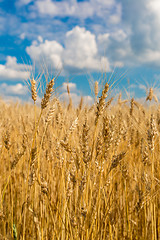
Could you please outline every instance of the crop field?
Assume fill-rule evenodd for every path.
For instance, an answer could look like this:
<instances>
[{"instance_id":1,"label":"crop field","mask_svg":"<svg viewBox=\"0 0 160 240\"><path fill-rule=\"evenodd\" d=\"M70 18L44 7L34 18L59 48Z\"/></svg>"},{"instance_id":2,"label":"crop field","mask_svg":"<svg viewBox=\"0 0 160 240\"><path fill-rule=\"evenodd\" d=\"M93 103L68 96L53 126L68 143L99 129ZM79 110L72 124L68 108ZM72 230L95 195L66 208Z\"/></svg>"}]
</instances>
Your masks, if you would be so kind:
<instances>
[{"instance_id":1,"label":"crop field","mask_svg":"<svg viewBox=\"0 0 160 240\"><path fill-rule=\"evenodd\" d=\"M31 79L31 94L34 104L22 104L14 103L10 104L0 101L0 240L8 239L21 240L113 240L146 240L155 240L160 239L160 145L159 137L160 131L160 107L151 87L146 100L149 104L145 107L134 99L122 100L120 93L116 104L110 96L110 85L105 83L102 90L98 94L98 82L95 82L95 103L91 106L85 105L82 97L78 107L73 106L69 86L67 87L69 103L64 103L54 96L54 79L49 81L39 107L37 103L37 96L36 81Z\"/></svg>"}]
</instances>

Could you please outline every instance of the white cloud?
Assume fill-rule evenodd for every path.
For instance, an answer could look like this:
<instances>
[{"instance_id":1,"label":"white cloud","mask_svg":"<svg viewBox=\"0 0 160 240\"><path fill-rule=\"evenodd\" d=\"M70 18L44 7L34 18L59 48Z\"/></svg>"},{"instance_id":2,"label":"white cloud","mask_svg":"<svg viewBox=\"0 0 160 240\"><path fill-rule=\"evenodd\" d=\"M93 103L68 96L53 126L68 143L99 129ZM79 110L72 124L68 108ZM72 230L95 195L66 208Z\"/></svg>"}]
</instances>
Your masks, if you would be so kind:
<instances>
[{"instance_id":1,"label":"white cloud","mask_svg":"<svg viewBox=\"0 0 160 240\"><path fill-rule=\"evenodd\" d=\"M20 35L20 39L23 40L25 39L26 35L25 33L21 33Z\"/></svg>"},{"instance_id":2,"label":"white cloud","mask_svg":"<svg viewBox=\"0 0 160 240\"><path fill-rule=\"evenodd\" d=\"M17 6L24 6L22 13L23 17L28 20L32 18L33 21L25 21L21 22L21 17L17 11L17 16L12 14L1 14L0 19L0 32L7 32L13 36L17 34L22 40L26 38L32 40L37 39L29 48L35 52L37 59L40 55L36 52L38 48L43 58L44 55L56 67L84 69L94 69L101 61L101 56L107 56L106 59L112 65L139 65L144 64L158 66L160 65L160 33L159 29L160 23L160 0L136 0L132 1L124 0L87 0L83 1L73 0L63 0L59 1L51 0L15 0ZM84 28L75 28L68 32L68 35L64 35L72 24L86 27ZM73 46L78 38L77 45L73 53ZM49 43L52 50L50 55L46 48L49 48ZM32 51L28 51L29 55L33 58ZM43 41L43 38L48 39L48 43ZM62 18L68 17L66 23ZM80 61L84 55L85 61ZM88 44L88 40L91 40L91 45ZM75 56L77 61L73 61ZM97 69L101 69L98 65ZM56 51L57 47L60 50ZM80 52L80 48L83 50Z\"/></svg>"},{"instance_id":3,"label":"white cloud","mask_svg":"<svg viewBox=\"0 0 160 240\"><path fill-rule=\"evenodd\" d=\"M20 83L18 83L14 85L9 85L5 83L4 83L0 85L0 89L1 95L4 94L2 95L7 96L11 95L9 96L18 95L25 95L27 92L27 87L23 85Z\"/></svg>"},{"instance_id":4,"label":"white cloud","mask_svg":"<svg viewBox=\"0 0 160 240\"><path fill-rule=\"evenodd\" d=\"M104 45L105 43L105 47L108 47L110 40L110 33L106 33L102 34L99 34L97 40L98 38L99 44L100 45Z\"/></svg>"},{"instance_id":5,"label":"white cloud","mask_svg":"<svg viewBox=\"0 0 160 240\"><path fill-rule=\"evenodd\" d=\"M116 28L110 28L106 33L102 33L98 35L98 50L101 55L104 51L111 63L120 62L125 65L129 66L137 66L143 64L154 66L160 66L160 34L159 30L160 22L160 0L137 0L131 1L125 0L121 0L121 4L118 8L122 8L119 12L120 17L122 13L120 25L116 25ZM112 15L109 16L112 18Z\"/></svg>"},{"instance_id":6,"label":"white cloud","mask_svg":"<svg viewBox=\"0 0 160 240\"><path fill-rule=\"evenodd\" d=\"M28 5L30 3L34 1L32 0L17 0L16 2L16 6L21 7L24 5Z\"/></svg>"},{"instance_id":7,"label":"white cloud","mask_svg":"<svg viewBox=\"0 0 160 240\"><path fill-rule=\"evenodd\" d=\"M63 65L62 62L61 56L63 51L63 47L59 43L55 41L51 41L45 40L46 41L39 44L35 41L33 42L31 46L27 47L26 50L29 55L34 61L38 61L40 62L43 60L47 62L47 63L50 62L55 68L59 68L61 69Z\"/></svg>"},{"instance_id":8,"label":"white cloud","mask_svg":"<svg viewBox=\"0 0 160 240\"><path fill-rule=\"evenodd\" d=\"M159 0L136 0L132 1L124 0L90 0L86 1L68 0L57 1L49 0L36 0L32 5L31 11L33 11L39 18L43 17L44 25L41 21L41 27L37 25L31 25L34 27L26 28L25 32L27 36L35 34L29 30L34 29L39 39L27 48L27 52L31 57L33 59L43 58L48 60L56 68L62 68L68 72L79 70L89 70L87 69L98 71L102 68L101 63L105 59L107 70L113 65L121 67L125 65L134 66L144 64L158 66L160 65L160 34L159 30L160 20L160 5ZM52 25L54 21L57 21L56 17L60 19L67 16L69 17L69 21L57 27ZM68 32L68 24L72 24L73 19L77 26ZM92 24L84 22L84 20L89 18ZM77 25L80 24L88 27L82 28ZM27 3L27 0L21 0L20 2ZM54 28L56 36L52 33ZM24 37L23 32L20 38ZM58 35L60 30L62 34ZM66 30L67 34L63 35ZM95 32L100 35L96 36ZM44 38L49 40L43 41ZM50 19L52 23L48 23Z\"/></svg>"},{"instance_id":9,"label":"white cloud","mask_svg":"<svg viewBox=\"0 0 160 240\"><path fill-rule=\"evenodd\" d=\"M48 62L56 68L63 69L68 72L80 70L99 70L103 69L105 72L110 70L109 62L107 58L99 55L95 35L88 31L84 28L79 28L81 27L77 26L71 30L67 32L64 41L64 48L58 42L54 41L45 40L44 42L38 43L37 41L33 41L31 46L27 47L26 50L32 59L41 62L43 58L43 60Z\"/></svg>"},{"instance_id":10,"label":"white cloud","mask_svg":"<svg viewBox=\"0 0 160 240\"><path fill-rule=\"evenodd\" d=\"M156 18L160 19L159 11L160 7L160 1L158 0L149 0L147 3L147 7L149 11L153 13L156 17Z\"/></svg>"},{"instance_id":11,"label":"white cloud","mask_svg":"<svg viewBox=\"0 0 160 240\"><path fill-rule=\"evenodd\" d=\"M39 0L41 1L37 1L35 4L37 7L40 13L42 14L57 15L55 14L59 15L59 12L57 7L55 3L50 0L45 0L45 1L43 0Z\"/></svg>"},{"instance_id":12,"label":"white cloud","mask_svg":"<svg viewBox=\"0 0 160 240\"><path fill-rule=\"evenodd\" d=\"M127 40L127 36L128 37L126 32L122 29L117 29L114 31L102 34L99 34L98 36L98 40L100 44L104 44L108 47L110 43L114 41L118 43L122 43Z\"/></svg>"},{"instance_id":13,"label":"white cloud","mask_svg":"<svg viewBox=\"0 0 160 240\"><path fill-rule=\"evenodd\" d=\"M43 40L42 36L39 35L38 38L38 40L41 44L43 41Z\"/></svg>"},{"instance_id":14,"label":"white cloud","mask_svg":"<svg viewBox=\"0 0 160 240\"><path fill-rule=\"evenodd\" d=\"M97 43L96 45L95 35L90 32L85 30L85 28L81 28L77 26L66 34L65 44L64 61L65 66L74 67L80 69L97 69L99 68L99 64L97 56L98 54Z\"/></svg>"},{"instance_id":15,"label":"white cloud","mask_svg":"<svg viewBox=\"0 0 160 240\"><path fill-rule=\"evenodd\" d=\"M126 40L127 36L127 35L124 31L123 29L118 29L117 31L113 32L110 34L113 40L118 41L116 42L121 42Z\"/></svg>"},{"instance_id":16,"label":"white cloud","mask_svg":"<svg viewBox=\"0 0 160 240\"><path fill-rule=\"evenodd\" d=\"M107 58L102 58L102 57L98 55L98 50L95 35L88 31L84 28L81 28L78 26L66 33L65 45L65 49L63 57L64 57L64 66L71 68L84 69L96 70L100 70L102 68L101 63L101 62L105 63L106 71L109 71L109 63Z\"/></svg>"},{"instance_id":17,"label":"white cloud","mask_svg":"<svg viewBox=\"0 0 160 240\"><path fill-rule=\"evenodd\" d=\"M23 64L18 64L17 61L16 57L7 56L7 60L5 65L0 64L0 80L15 80L19 79L23 80L29 78L30 74L27 70L31 70L31 67Z\"/></svg>"},{"instance_id":18,"label":"white cloud","mask_svg":"<svg viewBox=\"0 0 160 240\"><path fill-rule=\"evenodd\" d=\"M159 50L146 49L139 57L138 55L139 62L146 63L151 63L155 65L156 66L160 66L160 50L158 51Z\"/></svg>"},{"instance_id":19,"label":"white cloud","mask_svg":"<svg viewBox=\"0 0 160 240\"><path fill-rule=\"evenodd\" d=\"M110 61L112 66L113 65L119 67L123 67L126 62L126 59L132 55L132 50L130 46L130 42L127 34L122 28L120 29L116 29L116 30L109 33L99 34L97 38L98 40L98 48L99 54L103 55L101 54L107 55L107 56Z\"/></svg>"},{"instance_id":20,"label":"white cloud","mask_svg":"<svg viewBox=\"0 0 160 240\"><path fill-rule=\"evenodd\" d=\"M112 24L117 24L121 22L122 12L122 8L121 4L117 4L116 6L116 10L113 15L112 13L109 17L109 22Z\"/></svg>"},{"instance_id":21,"label":"white cloud","mask_svg":"<svg viewBox=\"0 0 160 240\"><path fill-rule=\"evenodd\" d=\"M135 63L138 62L139 64L144 63L154 64L159 61L160 43L159 38L160 40L159 24L160 26L160 14L159 16L160 8L160 4L158 0L136 0L134 1L122 0L123 14L123 22L122 22L124 27L129 30L128 35L130 45L132 52L132 56L127 54L127 58Z\"/></svg>"},{"instance_id":22,"label":"white cloud","mask_svg":"<svg viewBox=\"0 0 160 240\"><path fill-rule=\"evenodd\" d=\"M90 96L84 96L84 103L88 105L92 105L94 102L93 98Z\"/></svg>"},{"instance_id":23,"label":"white cloud","mask_svg":"<svg viewBox=\"0 0 160 240\"><path fill-rule=\"evenodd\" d=\"M116 8L115 15L119 16L116 20L116 23L120 17L121 13L120 15L121 8L120 10L120 4L118 4L113 0L104 1L100 0L91 0L87 1L79 2L75 0L67 0L69 1L64 0L60 2L56 1L48 0L37 0L35 3L35 9L42 15L49 15L53 17L58 16L70 16L82 19L84 19L89 17L98 16L102 18L106 17L106 13L108 13L108 16L110 11L114 6L115 10Z\"/></svg>"},{"instance_id":24,"label":"white cloud","mask_svg":"<svg viewBox=\"0 0 160 240\"><path fill-rule=\"evenodd\" d=\"M27 86L23 85L20 83L18 83L14 85L6 84L7 83L4 83L0 84L0 94L1 98L6 102L4 103L18 102L16 101L21 102L29 102L29 101L31 97L28 96L27 91L28 91Z\"/></svg>"}]
</instances>

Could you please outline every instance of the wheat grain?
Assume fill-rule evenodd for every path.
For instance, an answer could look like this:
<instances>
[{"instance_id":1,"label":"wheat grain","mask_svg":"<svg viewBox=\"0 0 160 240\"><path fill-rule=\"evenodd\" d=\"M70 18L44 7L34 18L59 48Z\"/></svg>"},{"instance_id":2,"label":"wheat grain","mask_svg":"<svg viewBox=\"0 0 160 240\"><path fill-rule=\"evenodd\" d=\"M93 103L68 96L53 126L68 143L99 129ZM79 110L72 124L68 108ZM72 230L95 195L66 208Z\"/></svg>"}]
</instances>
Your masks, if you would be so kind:
<instances>
[{"instance_id":1,"label":"wheat grain","mask_svg":"<svg viewBox=\"0 0 160 240\"><path fill-rule=\"evenodd\" d=\"M43 98L42 99L41 104L41 108L42 110L46 108L49 102L51 95L53 91L54 81L54 77L49 83L46 88L46 93L45 93Z\"/></svg>"},{"instance_id":2,"label":"wheat grain","mask_svg":"<svg viewBox=\"0 0 160 240\"><path fill-rule=\"evenodd\" d=\"M32 98L34 102L35 103L37 99L37 95L36 86L36 80L35 82L34 78L32 78L31 83L31 92Z\"/></svg>"}]
</instances>

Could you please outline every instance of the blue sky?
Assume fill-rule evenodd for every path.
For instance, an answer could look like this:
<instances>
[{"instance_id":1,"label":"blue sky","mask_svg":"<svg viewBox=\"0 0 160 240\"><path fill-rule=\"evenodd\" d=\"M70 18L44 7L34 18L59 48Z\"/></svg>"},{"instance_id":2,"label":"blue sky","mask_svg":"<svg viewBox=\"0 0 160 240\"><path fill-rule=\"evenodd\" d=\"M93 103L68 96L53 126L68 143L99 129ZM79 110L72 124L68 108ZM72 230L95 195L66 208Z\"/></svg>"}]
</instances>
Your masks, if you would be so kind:
<instances>
[{"instance_id":1,"label":"blue sky","mask_svg":"<svg viewBox=\"0 0 160 240\"><path fill-rule=\"evenodd\" d=\"M116 78L125 72L125 78L120 81L113 95L120 91L125 92L125 88L129 93L130 97L134 97L141 98L145 97L145 88L155 86L156 88L156 94L160 97L159 85L160 69L160 0L136 0L132 1L124 0L36 0L0 0L0 95L5 99L19 99L30 100L30 95L23 80L29 78L31 72L36 77L40 72L49 70L51 77L61 71L60 76L57 81L56 86L61 86L58 91L58 95L63 99L67 98L66 89L66 84L63 84L64 81L69 81L72 96L75 102L79 102L80 94L84 96L86 102L92 103L92 97L89 84L90 80L94 81L100 78L102 71L109 77L114 68L118 72ZM127 84L129 79L130 85Z\"/></svg>"}]
</instances>

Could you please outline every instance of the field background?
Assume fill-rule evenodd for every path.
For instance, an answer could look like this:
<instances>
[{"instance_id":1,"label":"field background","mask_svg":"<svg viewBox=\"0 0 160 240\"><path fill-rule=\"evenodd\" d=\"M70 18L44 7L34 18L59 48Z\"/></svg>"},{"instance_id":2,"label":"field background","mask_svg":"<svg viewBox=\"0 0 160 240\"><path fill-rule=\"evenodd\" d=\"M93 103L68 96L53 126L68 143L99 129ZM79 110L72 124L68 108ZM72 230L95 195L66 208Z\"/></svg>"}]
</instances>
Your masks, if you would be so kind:
<instances>
[{"instance_id":1,"label":"field background","mask_svg":"<svg viewBox=\"0 0 160 240\"><path fill-rule=\"evenodd\" d=\"M120 93L117 103L112 103L109 92L111 87L106 83L103 87L102 92L98 92L98 83L95 81L95 103L91 106L85 106L82 99L76 108L72 102L69 86L67 87L69 103L62 103L53 95L54 83L54 78L48 84L40 107L36 105L37 96L36 83L32 78L31 85L31 93L34 104L7 104L1 100L0 105L0 200L0 239L37 239L41 240L76 239L144 239L160 239L160 200L159 196L160 184L160 144L159 140L160 124L160 109L158 103L148 105L148 107L144 107L134 99L122 100ZM157 100L152 88L145 99L153 102Z\"/></svg>"}]
</instances>

